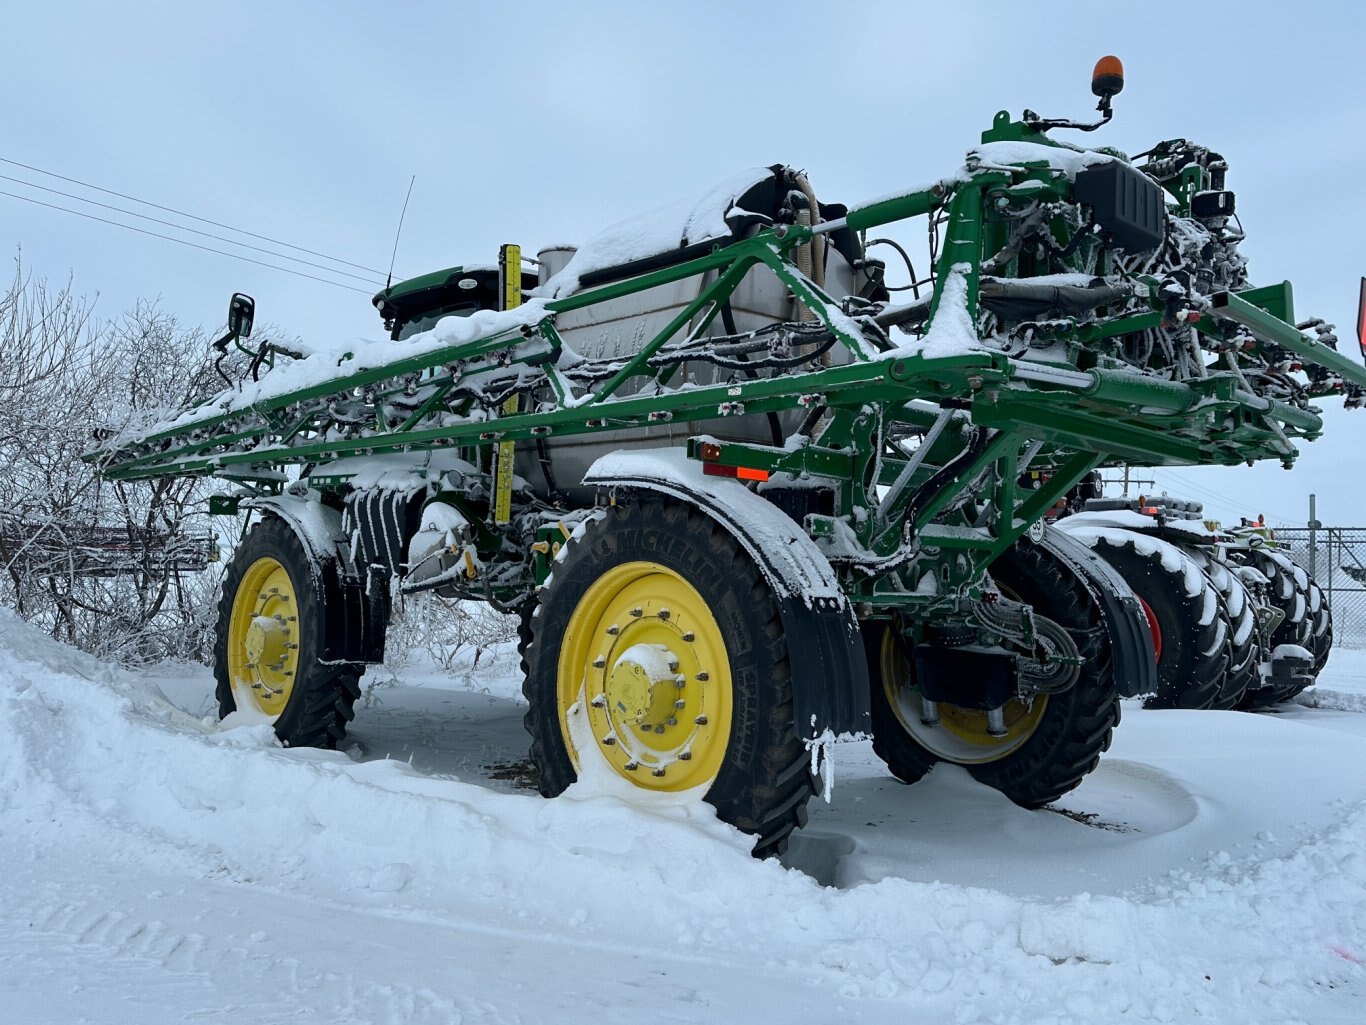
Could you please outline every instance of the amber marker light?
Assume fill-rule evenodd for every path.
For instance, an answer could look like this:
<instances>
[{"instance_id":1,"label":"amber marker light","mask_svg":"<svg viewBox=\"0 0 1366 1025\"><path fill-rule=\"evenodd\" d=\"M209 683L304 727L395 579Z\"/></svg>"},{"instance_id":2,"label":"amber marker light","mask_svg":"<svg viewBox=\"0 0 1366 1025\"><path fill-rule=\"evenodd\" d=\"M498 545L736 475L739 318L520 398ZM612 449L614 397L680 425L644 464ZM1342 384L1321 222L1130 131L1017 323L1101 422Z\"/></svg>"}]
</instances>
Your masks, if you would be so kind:
<instances>
[{"instance_id":1,"label":"amber marker light","mask_svg":"<svg viewBox=\"0 0 1366 1025\"><path fill-rule=\"evenodd\" d=\"M1117 56L1107 55L1098 60L1094 68L1091 87L1094 95L1105 99L1121 92L1124 84L1124 71L1122 62Z\"/></svg>"}]
</instances>

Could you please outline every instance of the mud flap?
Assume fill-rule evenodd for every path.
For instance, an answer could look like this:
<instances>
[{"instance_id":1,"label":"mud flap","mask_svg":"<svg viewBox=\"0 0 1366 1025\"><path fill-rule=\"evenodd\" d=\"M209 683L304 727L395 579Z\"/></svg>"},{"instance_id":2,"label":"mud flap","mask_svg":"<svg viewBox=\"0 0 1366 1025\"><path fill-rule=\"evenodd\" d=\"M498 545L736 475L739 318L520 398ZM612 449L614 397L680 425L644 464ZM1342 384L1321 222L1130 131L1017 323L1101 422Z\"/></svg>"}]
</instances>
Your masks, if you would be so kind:
<instances>
[{"instance_id":1,"label":"mud flap","mask_svg":"<svg viewBox=\"0 0 1366 1025\"><path fill-rule=\"evenodd\" d=\"M867 661L857 623L847 602L840 609L832 599L817 599L809 610L799 598L779 598L779 607L793 670L794 721L798 735L805 739L819 739L828 729L832 735L870 736L871 732L870 696Z\"/></svg>"},{"instance_id":2,"label":"mud flap","mask_svg":"<svg viewBox=\"0 0 1366 1025\"><path fill-rule=\"evenodd\" d=\"M362 584L355 570L340 511L302 497L286 495L243 500L242 506L275 515L291 527L308 553L318 575L316 590L323 604L323 622L335 623L338 629L327 631L333 645L325 649L321 657L327 662L377 663L383 660L383 648L386 623L369 607Z\"/></svg>"},{"instance_id":3,"label":"mud flap","mask_svg":"<svg viewBox=\"0 0 1366 1025\"><path fill-rule=\"evenodd\" d=\"M1132 590L1120 574L1084 543L1055 528L1048 527L1040 544L1084 583L1101 611L1111 648L1116 690L1122 698L1154 693L1157 688L1157 664L1149 625L1140 603Z\"/></svg>"}]
</instances>

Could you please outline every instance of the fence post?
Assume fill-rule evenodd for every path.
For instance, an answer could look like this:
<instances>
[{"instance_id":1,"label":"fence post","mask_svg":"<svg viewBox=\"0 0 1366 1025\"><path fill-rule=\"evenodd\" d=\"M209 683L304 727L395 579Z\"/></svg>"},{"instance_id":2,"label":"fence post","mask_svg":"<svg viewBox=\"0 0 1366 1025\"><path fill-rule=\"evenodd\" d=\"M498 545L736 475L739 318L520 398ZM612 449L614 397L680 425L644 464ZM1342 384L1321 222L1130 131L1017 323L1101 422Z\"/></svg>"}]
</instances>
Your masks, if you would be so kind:
<instances>
[{"instance_id":1,"label":"fence post","mask_svg":"<svg viewBox=\"0 0 1366 1025\"><path fill-rule=\"evenodd\" d=\"M1310 577L1316 577L1317 541L1317 529L1320 525L1316 517L1316 496L1313 492L1309 494L1309 519L1308 523L1309 535L1309 565L1308 569Z\"/></svg>"}]
</instances>

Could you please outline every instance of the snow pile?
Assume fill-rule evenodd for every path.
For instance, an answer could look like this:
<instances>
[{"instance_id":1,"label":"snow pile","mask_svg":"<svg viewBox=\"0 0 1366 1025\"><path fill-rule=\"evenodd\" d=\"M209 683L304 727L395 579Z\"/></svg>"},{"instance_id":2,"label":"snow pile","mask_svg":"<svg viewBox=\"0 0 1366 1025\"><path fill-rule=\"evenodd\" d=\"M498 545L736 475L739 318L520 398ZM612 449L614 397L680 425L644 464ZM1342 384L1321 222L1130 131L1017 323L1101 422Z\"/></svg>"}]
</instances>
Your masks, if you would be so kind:
<instances>
[{"instance_id":1,"label":"snow pile","mask_svg":"<svg viewBox=\"0 0 1366 1025\"><path fill-rule=\"evenodd\" d=\"M983 168L1017 168L1028 163L1041 163L1074 179L1079 171L1094 165L1112 162L1115 158L1105 153L1077 148L1064 144L1050 144L1019 141L1005 141L981 144L968 153L969 162L978 162Z\"/></svg>"},{"instance_id":2,"label":"snow pile","mask_svg":"<svg viewBox=\"0 0 1366 1025\"><path fill-rule=\"evenodd\" d=\"M719 183L704 194L665 204L642 214L625 219L609 226L578 249L567 265L535 293L552 299L567 296L578 290L580 278L595 271L663 254L707 240L727 240L733 231L726 219L737 210L736 201L756 185L774 175L773 169L762 167L740 171Z\"/></svg>"},{"instance_id":3,"label":"snow pile","mask_svg":"<svg viewBox=\"0 0 1366 1025\"><path fill-rule=\"evenodd\" d=\"M312 347L308 356L269 371L258 381L243 380L200 405L167 420L127 430L106 445L112 449L164 431L179 429L223 415L247 410L259 403L416 356L440 351L508 331L535 326L548 315L543 300L533 299L514 309L503 311L479 310L467 316L451 316L441 319L431 330L414 335L400 342L359 340Z\"/></svg>"},{"instance_id":4,"label":"snow pile","mask_svg":"<svg viewBox=\"0 0 1366 1025\"><path fill-rule=\"evenodd\" d=\"M1366 983L1366 727L1355 717L1300 707L1292 717L1133 712L1103 767L1063 804L1064 815L1020 810L952 768L905 789L851 751L833 807L817 806L789 861L819 876L748 858L746 841L691 795L649 802L609 781L577 786L556 802L486 784L476 769L436 776L379 756L383 707L362 709L355 730L371 756L280 749L267 726L227 729L185 713L148 680L99 666L0 613L0 963L25 989L7 991L7 1011L27 1025L92 1018L111 1024L179 1020L364 1022L738 1020L763 1008L790 1020L1058 1022L1176 1021L1327 1022L1356 1020ZM482 693L430 692L429 702L455 701L448 718L486 739L520 714L508 676L482 679ZM416 717L426 731L443 728L429 710Z\"/></svg>"},{"instance_id":5,"label":"snow pile","mask_svg":"<svg viewBox=\"0 0 1366 1025\"><path fill-rule=\"evenodd\" d=\"M1142 557L1158 555L1164 570L1173 575L1182 574L1184 593L1193 598L1209 587L1201 568L1174 544L1138 532L1099 525L1110 515L1105 513L1100 521L1085 519L1086 513L1060 520L1056 525L1061 530L1081 540L1093 548L1102 543L1119 549L1131 544ZM1200 623L1209 621L1205 617Z\"/></svg>"}]
</instances>

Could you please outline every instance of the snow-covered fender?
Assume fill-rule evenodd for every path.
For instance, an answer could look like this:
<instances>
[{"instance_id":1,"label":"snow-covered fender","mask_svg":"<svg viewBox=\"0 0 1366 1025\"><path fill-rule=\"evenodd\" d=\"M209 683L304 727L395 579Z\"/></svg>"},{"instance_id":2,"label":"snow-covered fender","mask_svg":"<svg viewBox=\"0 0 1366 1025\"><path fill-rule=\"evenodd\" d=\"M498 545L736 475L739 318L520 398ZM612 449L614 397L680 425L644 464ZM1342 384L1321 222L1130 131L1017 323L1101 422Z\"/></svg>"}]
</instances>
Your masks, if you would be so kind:
<instances>
[{"instance_id":1,"label":"snow-covered fender","mask_svg":"<svg viewBox=\"0 0 1366 1025\"><path fill-rule=\"evenodd\" d=\"M1140 602L1130 586L1113 567L1083 542L1049 525L1038 543L1074 574L1089 590L1102 613L1110 643L1116 690L1121 697L1130 697L1155 692L1157 685L1157 665L1149 624Z\"/></svg>"},{"instance_id":2,"label":"snow-covered fender","mask_svg":"<svg viewBox=\"0 0 1366 1025\"><path fill-rule=\"evenodd\" d=\"M802 739L869 735L871 728L868 669L856 615L827 559L800 527L773 505L735 480L705 476L699 463L688 459L681 448L611 453L598 459L588 470L583 482L611 495L624 490L656 492L695 506L728 531L753 558L769 582L778 603L793 672L794 726Z\"/></svg>"},{"instance_id":3,"label":"snow-covered fender","mask_svg":"<svg viewBox=\"0 0 1366 1025\"><path fill-rule=\"evenodd\" d=\"M353 562L340 511L323 504L314 497L283 494L245 499L241 506L279 517L293 530L307 554L316 574L315 592L324 604L322 622L329 625L324 641L323 658L328 661L370 663L382 662L386 620L371 609Z\"/></svg>"}]
</instances>

